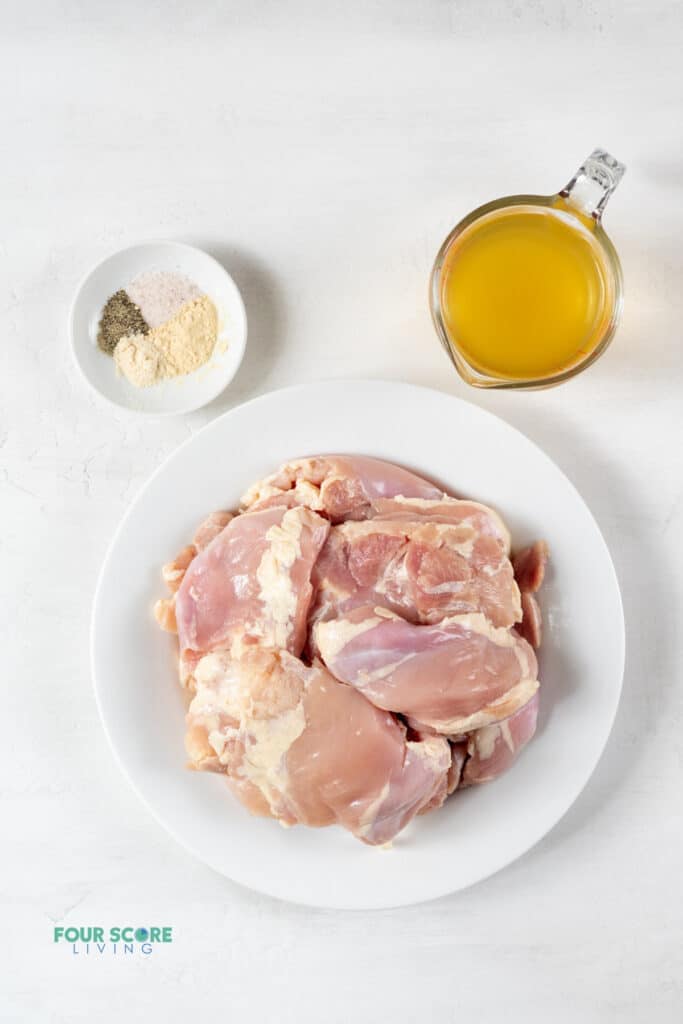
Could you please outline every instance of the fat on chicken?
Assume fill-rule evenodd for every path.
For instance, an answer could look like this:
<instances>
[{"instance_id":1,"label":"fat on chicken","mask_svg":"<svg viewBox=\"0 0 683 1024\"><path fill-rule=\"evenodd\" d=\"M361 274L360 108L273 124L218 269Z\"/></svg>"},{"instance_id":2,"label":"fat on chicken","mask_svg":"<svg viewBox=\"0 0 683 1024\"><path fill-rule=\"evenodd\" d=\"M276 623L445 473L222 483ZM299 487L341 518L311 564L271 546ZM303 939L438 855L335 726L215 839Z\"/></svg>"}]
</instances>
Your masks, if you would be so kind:
<instances>
[{"instance_id":1,"label":"fat on chicken","mask_svg":"<svg viewBox=\"0 0 683 1024\"><path fill-rule=\"evenodd\" d=\"M237 658L222 650L204 656L195 668L196 691L188 712L187 749L193 768L225 773L234 793L253 813L272 816L286 825L303 824L315 827L337 823L371 846L391 841L417 813L444 803L452 757L446 739L434 736L409 741L406 728L392 715L378 709L357 691L337 680L322 665L307 666L287 652L251 646Z\"/></svg>"}]
</instances>

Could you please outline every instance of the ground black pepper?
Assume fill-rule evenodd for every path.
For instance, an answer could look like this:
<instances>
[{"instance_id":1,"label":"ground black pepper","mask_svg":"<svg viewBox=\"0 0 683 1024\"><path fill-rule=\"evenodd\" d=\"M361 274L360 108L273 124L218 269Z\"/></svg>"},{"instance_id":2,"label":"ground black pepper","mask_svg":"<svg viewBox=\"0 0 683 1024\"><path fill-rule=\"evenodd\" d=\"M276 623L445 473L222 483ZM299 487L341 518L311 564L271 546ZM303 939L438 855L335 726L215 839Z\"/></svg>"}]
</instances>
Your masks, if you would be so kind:
<instances>
[{"instance_id":1,"label":"ground black pepper","mask_svg":"<svg viewBox=\"0 0 683 1024\"><path fill-rule=\"evenodd\" d=\"M139 308L132 302L125 290L121 289L109 298L103 309L98 328L97 343L101 350L107 354L112 355L117 344L122 337L132 334L147 334L150 329Z\"/></svg>"}]
</instances>

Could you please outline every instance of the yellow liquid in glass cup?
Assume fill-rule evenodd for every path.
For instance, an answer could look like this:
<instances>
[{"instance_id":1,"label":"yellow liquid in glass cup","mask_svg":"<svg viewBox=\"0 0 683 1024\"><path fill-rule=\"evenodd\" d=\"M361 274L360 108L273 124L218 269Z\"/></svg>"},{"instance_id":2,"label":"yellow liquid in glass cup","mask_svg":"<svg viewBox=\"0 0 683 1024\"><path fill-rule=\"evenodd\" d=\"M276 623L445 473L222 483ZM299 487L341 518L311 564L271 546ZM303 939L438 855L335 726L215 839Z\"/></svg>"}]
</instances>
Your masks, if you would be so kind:
<instances>
[{"instance_id":1,"label":"yellow liquid in glass cup","mask_svg":"<svg viewBox=\"0 0 683 1024\"><path fill-rule=\"evenodd\" d=\"M459 372L470 384L492 387L537 387L558 383L584 368L603 351L614 333L621 309L621 273L618 258L599 221L606 202L625 170L603 151L594 152L564 191L554 196L517 196L499 200L474 211L451 232L441 249L432 272L431 297L432 314L441 340Z\"/></svg>"}]
</instances>

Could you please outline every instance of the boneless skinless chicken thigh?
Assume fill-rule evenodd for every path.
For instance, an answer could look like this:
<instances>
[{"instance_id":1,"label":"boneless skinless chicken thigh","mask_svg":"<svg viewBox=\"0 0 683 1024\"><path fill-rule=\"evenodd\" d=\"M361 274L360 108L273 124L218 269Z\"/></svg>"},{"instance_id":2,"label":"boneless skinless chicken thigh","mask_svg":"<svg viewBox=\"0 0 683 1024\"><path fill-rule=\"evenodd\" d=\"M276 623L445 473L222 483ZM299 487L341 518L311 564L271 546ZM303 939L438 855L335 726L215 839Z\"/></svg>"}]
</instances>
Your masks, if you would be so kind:
<instances>
[{"instance_id":1,"label":"boneless skinless chicken thigh","mask_svg":"<svg viewBox=\"0 0 683 1024\"><path fill-rule=\"evenodd\" d=\"M286 825L340 825L373 846L391 841L416 814L440 807L453 790L492 780L508 769L535 731L538 706L537 664L533 648L541 642L541 612L534 596L543 581L548 549L541 541L510 559L510 536L498 514L482 504L455 499L406 469L363 456L321 456L289 462L246 492L239 513L215 512L200 526L192 542L161 572L172 594L155 607L158 623L178 636L180 680L190 693L186 743L191 767L223 773L235 795L253 813L271 816Z\"/></svg>"}]
</instances>

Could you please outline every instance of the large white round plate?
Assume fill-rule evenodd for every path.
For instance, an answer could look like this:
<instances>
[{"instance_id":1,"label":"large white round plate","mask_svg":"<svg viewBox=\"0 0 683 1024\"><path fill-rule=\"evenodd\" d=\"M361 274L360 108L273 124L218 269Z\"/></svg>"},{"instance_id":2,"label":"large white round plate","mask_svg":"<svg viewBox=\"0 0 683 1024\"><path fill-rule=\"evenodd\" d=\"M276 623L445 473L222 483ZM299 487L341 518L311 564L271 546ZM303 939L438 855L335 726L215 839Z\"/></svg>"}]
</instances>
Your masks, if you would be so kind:
<instances>
[{"instance_id":1,"label":"large white round plate","mask_svg":"<svg viewBox=\"0 0 683 1024\"><path fill-rule=\"evenodd\" d=\"M624 654L624 625L618 584L610 556L594 519L574 487L544 453L509 425L476 407L441 393L403 384L374 381L340 381L305 385L269 394L229 411L189 440L159 468L135 500L114 537L99 580L92 620L92 661L97 698L107 734L128 778L154 815L178 841L219 872L251 888L298 903L339 908L377 908L411 904L461 889L501 869L538 842L567 810L587 782L607 741L620 696ZM448 490L492 504L504 515L517 546L543 536L551 546L551 568L541 596L546 628L541 658L541 716L537 735L508 774L493 783L456 794L443 809L414 821L387 851L366 847L340 829L282 828L274 821L252 817L234 800L220 776L186 771L183 743L184 699L176 681L173 640L155 626L151 605L164 592L158 569L189 540L197 523L212 509L236 506L243 489L289 458L321 452L363 453L395 461L438 481Z\"/></svg>"},{"instance_id":2,"label":"large white round plate","mask_svg":"<svg viewBox=\"0 0 683 1024\"><path fill-rule=\"evenodd\" d=\"M139 244L119 251L98 263L86 276L78 288L70 314L71 347L75 362L86 382L107 401L135 412L157 416L180 414L200 408L218 395L235 376L244 355L247 335L246 313L241 295L230 275L213 257L201 250L182 243L164 241ZM214 351L207 364L190 374L163 381L151 387L139 389L117 374L113 358L100 350L97 344L97 331L103 307L112 294L125 287L141 273L149 270L181 273L193 281L213 302L218 312L218 337Z\"/></svg>"}]
</instances>

